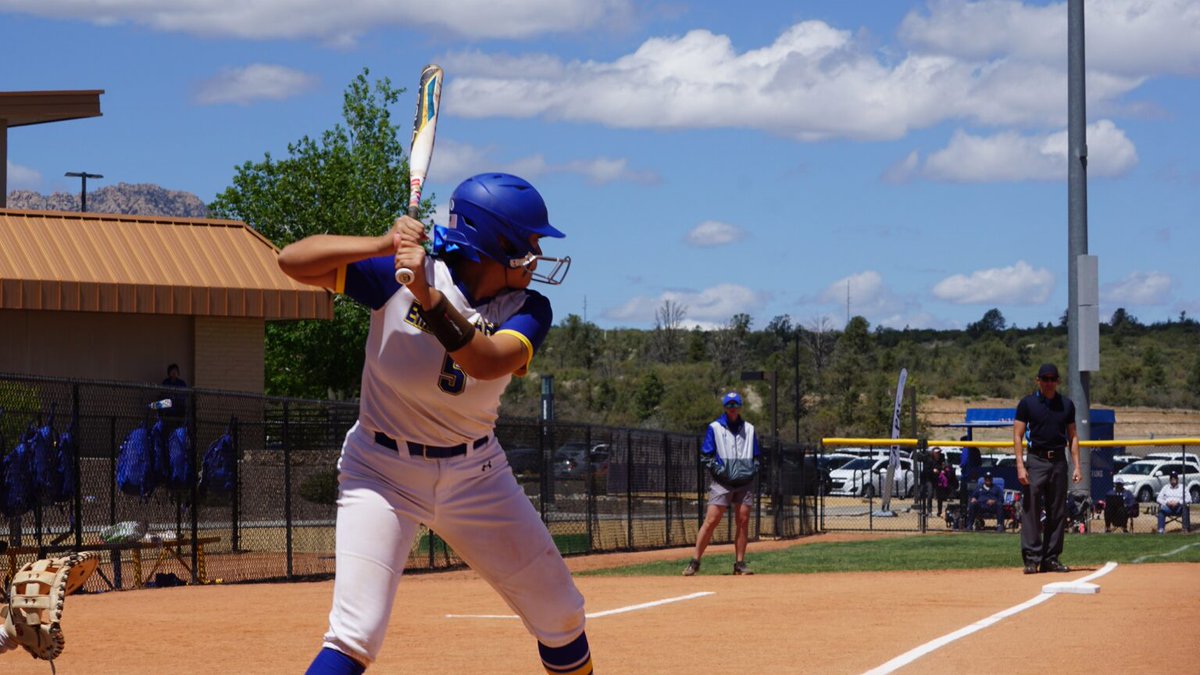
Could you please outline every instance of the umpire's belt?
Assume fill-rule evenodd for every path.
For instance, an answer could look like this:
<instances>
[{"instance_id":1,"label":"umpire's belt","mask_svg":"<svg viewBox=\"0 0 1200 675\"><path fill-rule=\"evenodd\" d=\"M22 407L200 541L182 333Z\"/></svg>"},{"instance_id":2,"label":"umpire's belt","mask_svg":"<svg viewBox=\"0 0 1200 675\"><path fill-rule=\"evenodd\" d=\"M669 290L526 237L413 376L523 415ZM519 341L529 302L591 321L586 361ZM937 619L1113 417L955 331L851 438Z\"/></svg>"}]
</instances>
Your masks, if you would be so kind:
<instances>
[{"instance_id":1,"label":"umpire's belt","mask_svg":"<svg viewBox=\"0 0 1200 675\"><path fill-rule=\"evenodd\" d=\"M434 446L411 442L405 442L410 455L422 457L429 459L442 459L465 455L467 451L467 442L453 446ZM376 432L374 438L376 443L397 452L398 448L398 442L382 432ZM478 449L489 442L489 436L484 436L472 442L472 449Z\"/></svg>"},{"instance_id":2,"label":"umpire's belt","mask_svg":"<svg viewBox=\"0 0 1200 675\"><path fill-rule=\"evenodd\" d=\"M1064 459L1064 453L1065 449L1039 449L1031 448L1026 451L1030 454L1046 460L1053 461Z\"/></svg>"}]
</instances>

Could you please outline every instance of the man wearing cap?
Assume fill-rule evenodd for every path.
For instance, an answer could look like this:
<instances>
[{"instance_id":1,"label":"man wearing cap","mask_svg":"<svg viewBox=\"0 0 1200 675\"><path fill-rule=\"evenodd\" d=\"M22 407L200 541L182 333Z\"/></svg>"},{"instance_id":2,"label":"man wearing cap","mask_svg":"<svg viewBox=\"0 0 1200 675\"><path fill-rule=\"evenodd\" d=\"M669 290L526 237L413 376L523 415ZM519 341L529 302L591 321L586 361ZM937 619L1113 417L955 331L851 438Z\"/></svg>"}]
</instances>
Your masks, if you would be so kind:
<instances>
[{"instance_id":1,"label":"man wearing cap","mask_svg":"<svg viewBox=\"0 0 1200 675\"><path fill-rule=\"evenodd\" d=\"M708 425L701 451L701 461L712 477L705 519L698 533L694 556L683 572L683 576L692 576L699 570L701 558L726 510L732 506L736 508L735 562L733 566L733 575L752 575L744 560L748 536L748 525L754 497L754 481L759 468L760 450L753 425L741 417L742 397L732 390L721 398L725 413Z\"/></svg>"},{"instance_id":2,"label":"man wearing cap","mask_svg":"<svg viewBox=\"0 0 1200 675\"><path fill-rule=\"evenodd\" d=\"M1118 476L1114 481L1113 489L1105 497L1104 519L1105 519L1105 532L1111 532L1113 528L1119 528L1123 531L1128 531L1130 514L1136 514L1136 499L1132 492L1126 490L1122 479Z\"/></svg>"},{"instance_id":3,"label":"man wearing cap","mask_svg":"<svg viewBox=\"0 0 1200 675\"><path fill-rule=\"evenodd\" d=\"M1048 363L1040 367L1037 376L1037 391L1021 400L1017 406L1013 430L1013 443L1018 479L1022 489L1021 512L1021 545L1025 574L1044 572L1070 572L1069 568L1059 560L1063 547L1066 528L1066 501L1068 494L1066 453L1069 449L1073 466L1072 481L1078 484L1081 480L1079 446L1075 422L1076 408L1072 401L1057 392L1059 374L1056 365ZM1044 508L1046 516L1044 525L1040 517Z\"/></svg>"},{"instance_id":4,"label":"man wearing cap","mask_svg":"<svg viewBox=\"0 0 1200 675\"><path fill-rule=\"evenodd\" d=\"M977 487L971 497L968 508L967 527L972 529L980 515L992 515L996 520L996 531L1004 532L1003 501L1003 492L999 486L995 485L991 472L985 472L983 479L983 483Z\"/></svg>"},{"instance_id":5,"label":"man wearing cap","mask_svg":"<svg viewBox=\"0 0 1200 675\"><path fill-rule=\"evenodd\" d=\"M1167 516L1182 516L1184 533L1190 531L1190 510L1187 505L1184 489L1180 482L1178 472L1171 471L1168 485L1161 488L1156 500L1159 505L1158 524L1157 530L1160 535L1165 533L1165 520Z\"/></svg>"}]
</instances>

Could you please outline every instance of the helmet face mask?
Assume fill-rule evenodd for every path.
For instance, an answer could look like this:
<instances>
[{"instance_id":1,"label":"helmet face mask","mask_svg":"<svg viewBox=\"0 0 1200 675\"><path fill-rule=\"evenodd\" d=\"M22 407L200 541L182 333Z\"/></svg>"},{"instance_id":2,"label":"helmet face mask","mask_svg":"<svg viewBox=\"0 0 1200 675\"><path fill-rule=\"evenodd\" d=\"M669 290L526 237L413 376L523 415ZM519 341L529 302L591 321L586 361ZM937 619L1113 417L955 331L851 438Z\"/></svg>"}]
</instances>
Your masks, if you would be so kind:
<instances>
[{"instance_id":1,"label":"helmet face mask","mask_svg":"<svg viewBox=\"0 0 1200 675\"><path fill-rule=\"evenodd\" d=\"M567 256L562 258L545 256L530 253L523 257L513 258L508 259L508 268L513 269L522 268L529 270L532 280L550 285L557 285L561 284L568 272L571 264L571 257ZM536 269L539 262L552 263L553 267L547 273L539 273Z\"/></svg>"},{"instance_id":2,"label":"helmet face mask","mask_svg":"<svg viewBox=\"0 0 1200 675\"><path fill-rule=\"evenodd\" d=\"M451 198L449 224L443 239L453 245L443 250L458 252L478 262L480 253L508 269L527 269L534 281L556 285L561 283L569 269L571 259L543 256L537 242L540 237L564 237L563 233L549 224L545 204L537 190L525 180L509 174L489 173L470 177L456 188ZM539 261L554 264L548 273L539 273L535 270Z\"/></svg>"}]
</instances>

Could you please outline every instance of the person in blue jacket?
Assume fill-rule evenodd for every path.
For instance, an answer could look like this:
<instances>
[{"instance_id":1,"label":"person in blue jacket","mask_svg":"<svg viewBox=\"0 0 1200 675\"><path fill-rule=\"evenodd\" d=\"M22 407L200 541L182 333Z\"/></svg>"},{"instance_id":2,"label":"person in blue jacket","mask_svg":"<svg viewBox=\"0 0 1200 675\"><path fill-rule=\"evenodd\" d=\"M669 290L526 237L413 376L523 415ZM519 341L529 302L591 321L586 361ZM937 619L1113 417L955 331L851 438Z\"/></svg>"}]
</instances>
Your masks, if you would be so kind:
<instances>
[{"instance_id":1,"label":"person in blue jacket","mask_svg":"<svg viewBox=\"0 0 1200 675\"><path fill-rule=\"evenodd\" d=\"M977 487L970 498L967 522L969 527L973 526L980 515L994 515L997 521L996 530L1000 532L1004 532L1003 503L1003 492L999 486L994 483L991 472L986 472L983 479L983 483Z\"/></svg>"},{"instance_id":2,"label":"person in blue jacket","mask_svg":"<svg viewBox=\"0 0 1200 675\"><path fill-rule=\"evenodd\" d=\"M727 508L736 507L735 561L732 574L739 575L753 574L744 561L747 546L749 517L754 503L754 482L759 469L761 452L753 425L740 416L743 401L739 393L730 391L722 397L724 414L708 425L701 451L701 462L708 470L711 480L705 520L698 533L695 554L683 572L683 576L692 576L699 570L701 558Z\"/></svg>"}]
</instances>

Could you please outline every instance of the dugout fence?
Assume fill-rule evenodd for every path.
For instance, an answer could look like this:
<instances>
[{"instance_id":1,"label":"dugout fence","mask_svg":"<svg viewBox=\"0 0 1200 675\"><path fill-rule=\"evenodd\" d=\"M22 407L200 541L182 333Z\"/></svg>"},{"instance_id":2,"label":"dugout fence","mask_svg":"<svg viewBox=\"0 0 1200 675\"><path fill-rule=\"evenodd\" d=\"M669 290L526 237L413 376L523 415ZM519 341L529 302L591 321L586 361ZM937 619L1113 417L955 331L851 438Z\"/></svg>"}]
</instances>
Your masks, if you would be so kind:
<instances>
[{"instance_id":1,"label":"dugout fence","mask_svg":"<svg viewBox=\"0 0 1200 675\"><path fill-rule=\"evenodd\" d=\"M101 574L88 583L92 590L211 581L236 582L321 578L333 575L337 461L344 435L357 418L357 402L299 400L226 391L0 374L0 455L9 456L28 429L51 423L58 435L71 427L78 447L71 469L79 484L69 500L41 500L20 513L5 510L0 521L0 536L11 548L0 560L0 577L36 557L71 548L96 547L102 554ZM495 429L515 475L564 554L641 550L693 544L706 508L707 480L698 458L701 436L502 416ZM813 448L762 441L769 458L761 472L750 538L803 536L817 531L819 482ZM134 428L161 418L167 428L186 428L192 471L186 488L158 488L146 498L122 493L116 481L122 444ZM208 446L228 432L237 457L234 489L226 493L201 490L199 469ZM415 543L407 564L409 570L446 569L463 563L435 532L424 531ZM131 528L157 547L103 546L104 540ZM714 543L731 543L735 531L729 518L714 536ZM170 409L151 410L150 403L168 398L176 402Z\"/></svg>"}]
</instances>

